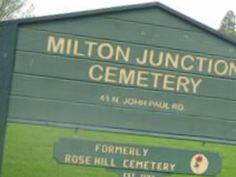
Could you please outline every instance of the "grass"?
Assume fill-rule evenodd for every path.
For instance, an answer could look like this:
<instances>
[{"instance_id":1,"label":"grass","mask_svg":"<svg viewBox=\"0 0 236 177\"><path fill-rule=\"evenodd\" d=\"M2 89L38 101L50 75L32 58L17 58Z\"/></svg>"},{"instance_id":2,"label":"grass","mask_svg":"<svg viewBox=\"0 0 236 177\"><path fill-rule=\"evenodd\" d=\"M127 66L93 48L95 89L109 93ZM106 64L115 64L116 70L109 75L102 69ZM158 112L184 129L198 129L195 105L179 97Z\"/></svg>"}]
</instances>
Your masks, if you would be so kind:
<instances>
[{"instance_id":1,"label":"grass","mask_svg":"<svg viewBox=\"0 0 236 177\"><path fill-rule=\"evenodd\" d=\"M164 147L181 148L196 150L201 150L205 151L218 152L223 159L223 168L221 173L216 177L236 177L236 146L208 143L203 145L201 142L197 142L178 140L165 139L152 137L138 136L110 133L98 132L73 129L68 129L52 127L27 125L23 124L16 124L10 123L7 128L7 134L5 148L3 171L3 177L117 177L119 176L109 170L101 168L82 167L57 164L53 157L53 146L56 141L61 138L80 138L94 140L112 141L126 143L133 143L145 145L160 146ZM173 177L190 177L190 175L170 175Z\"/></svg>"}]
</instances>

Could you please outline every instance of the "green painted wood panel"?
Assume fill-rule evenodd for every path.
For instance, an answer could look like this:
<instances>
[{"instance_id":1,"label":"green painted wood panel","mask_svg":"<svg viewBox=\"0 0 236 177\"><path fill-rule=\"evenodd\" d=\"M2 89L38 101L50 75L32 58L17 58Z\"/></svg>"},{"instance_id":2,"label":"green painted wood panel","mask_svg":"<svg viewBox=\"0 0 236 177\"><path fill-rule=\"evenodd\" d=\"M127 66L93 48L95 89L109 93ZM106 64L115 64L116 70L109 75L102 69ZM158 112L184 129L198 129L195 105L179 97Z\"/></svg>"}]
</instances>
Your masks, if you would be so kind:
<instances>
[{"instance_id":1,"label":"green painted wood panel","mask_svg":"<svg viewBox=\"0 0 236 177\"><path fill-rule=\"evenodd\" d=\"M175 54L179 54L181 56L185 56L190 55L195 57L202 57L216 61L224 59L226 61L231 62L236 64L236 60L235 56L232 58L228 58L212 55L197 53L188 52L177 50L167 49L165 48L151 47L147 45L141 45L135 44L128 42L120 42L116 41L99 39L90 37L86 37L80 36L57 33L50 33L52 32L33 30L34 29L21 28L19 34L20 34L17 47L17 50L22 51L28 51L37 53L57 55L52 53L47 52L47 48L46 48L48 41L48 36L54 36L58 38L72 39L79 41L80 45L80 51L84 51L86 54L87 46L83 44L87 41L91 41L101 43L107 42L114 46L122 46L123 49L130 48L132 49L130 53L130 60L127 64L124 60L115 60L115 55L109 60L105 60L108 62L114 62L123 64L128 65L138 65L135 59L138 56L142 56L143 50L147 49L155 51L155 58L160 58L160 52L169 53L175 58ZM231 75L233 76L223 75L221 76L217 75L213 72L208 73L206 65L201 72L198 68L193 68L190 72L202 75L207 75L216 77L229 78L236 79L236 74ZM156 67L149 62L142 65L144 67L148 67L156 69L171 70L181 72L187 72L182 68L178 67L178 68L172 66L166 67L163 60L163 64ZM101 60L95 51L91 57L86 55L82 58L86 58L94 60ZM72 53L68 54L64 53L63 55L68 57L79 58L81 57L74 56ZM197 66L199 63L196 59L193 64ZM34 42L39 41L41 42Z\"/></svg>"},{"instance_id":2,"label":"green painted wood panel","mask_svg":"<svg viewBox=\"0 0 236 177\"><path fill-rule=\"evenodd\" d=\"M88 73L90 67L97 64L104 66L102 67L109 66L113 66L118 68L122 68L122 67L135 70L136 71L141 70L151 72L158 72L158 70L149 69L138 67L128 67L117 64L109 64L105 62L98 61L82 60L76 60L64 57L59 56L45 55L33 53L25 52L17 52L15 68L15 72L19 73L23 73L37 75L56 77L67 79L87 81L90 82L96 82L89 78ZM221 98L229 100L236 100L235 88L236 90L236 82L233 80L220 79L209 77L202 77L203 83L200 88L198 93L194 94L197 95L204 96L208 97ZM164 73L174 74L183 76L187 76L195 78L199 78L200 77L190 74L183 74L167 71ZM138 87L129 83L127 85L116 83L113 85L121 85L129 87ZM160 90L164 91L161 87L157 88L147 87L143 89ZM108 83L103 80L97 83ZM152 80L148 80L147 83L152 84ZM180 93L188 94L180 90L179 94Z\"/></svg>"},{"instance_id":3,"label":"green painted wood panel","mask_svg":"<svg viewBox=\"0 0 236 177\"><path fill-rule=\"evenodd\" d=\"M38 98L78 103L94 104L133 109L138 109L146 111L161 112L165 112L172 113L174 118L175 115L188 115L190 119L194 119L194 116L200 116L204 119L227 120L231 120L236 122L236 110L235 108L236 102L217 99L183 95L159 92L160 91L152 91L130 88L103 85L101 84L91 83L46 77L20 74L14 74L13 87L11 94L13 95L34 98Z\"/></svg>"},{"instance_id":4,"label":"green painted wood panel","mask_svg":"<svg viewBox=\"0 0 236 177\"><path fill-rule=\"evenodd\" d=\"M16 96L12 96L10 101L9 120L19 121L23 120L34 121L51 122L68 123L73 124L73 126L80 125L84 125L98 127L109 128L115 131L121 130L132 133L132 132L136 131L140 134L144 134L150 132L154 133L169 134L174 137L178 135L183 137L190 136L201 139L207 138L211 139L212 138L224 141L230 140L235 141L236 133L235 129L236 123L231 121L221 120L216 121L211 119L205 119L196 116L193 120L187 116L179 115L174 116L167 113L162 113L139 110L135 110L120 108L114 108L112 109L106 106L102 106L90 104L73 103L62 101L20 97Z\"/></svg>"},{"instance_id":5,"label":"green painted wood panel","mask_svg":"<svg viewBox=\"0 0 236 177\"><path fill-rule=\"evenodd\" d=\"M203 31L192 25L180 19L161 9L157 7L153 7L148 9L138 10L129 11L117 13L105 16L105 18L108 16L108 17L122 20L126 20L135 22L140 23L144 23L152 25L163 26L185 30L197 31L198 32L203 32Z\"/></svg>"},{"instance_id":6,"label":"green painted wood panel","mask_svg":"<svg viewBox=\"0 0 236 177\"><path fill-rule=\"evenodd\" d=\"M194 32L190 31L186 31L161 27L156 26L156 27L144 24L139 24L132 22L101 18L102 17L92 17L88 18L80 18L78 24L78 19L64 20L63 22L57 21L48 23L44 23L27 26L27 27L45 31L53 32L57 32L69 34L88 36L92 37L122 41L131 42L140 44L144 44L154 46L171 48L175 49L192 51L197 52L209 54L222 55L229 57L235 57L236 49L234 45L230 44L223 40L211 34Z\"/></svg>"},{"instance_id":7,"label":"green painted wood panel","mask_svg":"<svg viewBox=\"0 0 236 177\"><path fill-rule=\"evenodd\" d=\"M87 125L99 127L109 127L114 129L131 130L142 132L151 132L171 135L191 136L196 139L211 138L235 141L235 114L236 88L235 59L236 50L235 46L182 20L178 17L173 17L172 14L158 8L149 8L129 11L122 13L110 13L95 17L71 18L60 20L24 25L20 26L17 47L16 63L14 73L14 86L11 93L11 101L10 120L24 121L28 122L35 121L65 123ZM147 49L152 50L159 54L163 52L170 55L175 54L183 60L183 56L198 57L204 57L213 62L221 61L231 64L231 74L222 75L212 72L204 65L203 70L195 68L190 71L184 68L164 65L156 66L150 63L138 64L137 59ZM132 50L128 61L112 56L106 60L97 53L90 55L82 54L78 57L71 53L72 49L64 48L62 52L54 48L57 52L49 51L48 46L49 35L67 41L79 42L81 51L86 50L84 43L89 41ZM176 85L168 90L164 85L164 77L158 80L158 84L154 85L153 74L168 75L178 79L174 81L175 85L180 77L195 80L202 80L198 90L181 85ZM126 105L116 100L117 97L124 100L128 96L142 101L154 99L162 100L169 105L178 104L185 108L181 111L176 109L147 107L139 103ZM145 72L148 76L144 84L130 83L122 84L119 77L122 69L126 72L131 71L135 73ZM103 72L111 67L116 75L110 75L113 79L107 81ZM94 76L103 77L99 81L91 78L91 69L95 65L103 69L94 71ZM195 59L194 62L186 64L200 65ZM113 102L109 102L113 94L115 97ZM74 44L66 43L67 47ZM143 122L148 123L144 127Z\"/></svg>"}]
</instances>

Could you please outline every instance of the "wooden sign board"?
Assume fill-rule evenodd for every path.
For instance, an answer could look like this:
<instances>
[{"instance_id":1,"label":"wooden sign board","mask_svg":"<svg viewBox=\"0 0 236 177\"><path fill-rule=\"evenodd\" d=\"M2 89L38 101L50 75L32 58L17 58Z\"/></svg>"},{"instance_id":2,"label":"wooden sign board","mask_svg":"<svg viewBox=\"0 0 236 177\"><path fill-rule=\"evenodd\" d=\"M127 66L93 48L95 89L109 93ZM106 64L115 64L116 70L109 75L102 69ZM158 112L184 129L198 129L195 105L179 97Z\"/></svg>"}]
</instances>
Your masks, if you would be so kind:
<instances>
[{"instance_id":1,"label":"wooden sign board","mask_svg":"<svg viewBox=\"0 0 236 177\"><path fill-rule=\"evenodd\" d=\"M235 42L173 10L158 3L151 3L139 5L65 15L7 22L3 22L0 27L0 132L0 159L5 156L3 171L5 177L19 176L17 166L23 161L29 162L22 169L30 168L35 162L30 163L31 159L23 159L32 156L40 161L40 157L33 153L32 147L37 147L49 153L49 149L52 149L55 142L66 136L66 132L70 130L82 130L103 131L112 136L115 131L117 137L122 137L128 134L145 136L146 138L155 137L200 141L236 145L236 92L236 64L235 59L236 51ZM20 152L25 151L28 155L17 158L20 162L11 158L14 153L13 147L18 147ZM8 171L10 164L15 164L15 170ZM54 167L49 167L52 162L48 160L47 169ZM22 142L26 142L28 146L23 146ZM231 155L235 155L235 151L231 151ZM41 139L37 145L36 139ZM6 138L4 149L4 136ZM50 153L45 158L51 157ZM23 172L22 176L28 176ZM55 135L50 133L55 131ZM28 175L33 177L33 173Z\"/></svg>"},{"instance_id":2,"label":"wooden sign board","mask_svg":"<svg viewBox=\"0 0 236 177\"><path fill-rule=\"evenodd\" d=\"M141 146L129 144L125 144L110 142L93 141L81 140L67 139L63 139L58 141L55 145L54 152L54 156L57 162L72 165L92 166L99 167L109 168L113 169L132 170L140 170L146 172L159 172L172 174L175 173L196 175L215 175L220 172L221 168L221 160L218 154L214 153L204 152L200 152L185 150L176 149Z\"/></svg>"}]
</instances>

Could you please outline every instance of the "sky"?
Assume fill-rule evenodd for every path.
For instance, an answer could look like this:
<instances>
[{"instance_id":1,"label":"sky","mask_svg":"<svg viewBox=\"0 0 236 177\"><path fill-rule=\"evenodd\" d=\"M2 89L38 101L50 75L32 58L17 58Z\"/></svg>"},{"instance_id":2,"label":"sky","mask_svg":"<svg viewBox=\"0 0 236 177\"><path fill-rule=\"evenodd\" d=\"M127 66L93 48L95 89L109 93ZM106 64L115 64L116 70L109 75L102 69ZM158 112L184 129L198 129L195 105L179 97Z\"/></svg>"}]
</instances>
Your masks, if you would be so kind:
<instances>
[{"instance_id":1,"label":"sky","mask_svg":"<svg viewBox=\"0 0 236 177\"><path fill-rule=\"evenodd\" d=\"M220 22L228 10L233 10L236 14L236 0L161 0L157 1L170 7L188 16L215 29L219 28ZM34 5L35 10L34 11L34 16L42 16L46 15L59 14L71 12L90 10L103 8L120 6L124 5L137 4L141 3L154 2L149 0L55 0L30 0Z\"/></svg>"}]
</instances>

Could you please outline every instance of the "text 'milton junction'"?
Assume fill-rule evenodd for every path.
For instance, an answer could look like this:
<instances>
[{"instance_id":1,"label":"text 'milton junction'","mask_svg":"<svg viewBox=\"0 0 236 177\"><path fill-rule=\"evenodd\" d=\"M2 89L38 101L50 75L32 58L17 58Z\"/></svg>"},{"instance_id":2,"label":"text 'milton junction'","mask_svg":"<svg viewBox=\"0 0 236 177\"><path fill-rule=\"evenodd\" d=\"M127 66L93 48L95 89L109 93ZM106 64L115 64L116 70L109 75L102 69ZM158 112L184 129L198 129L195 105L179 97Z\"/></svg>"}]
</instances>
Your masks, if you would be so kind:
<instances>
[{"instance_id":1,"label":"text 'milton junction'","mask_svg":"<svg viewBox=\"0 0 236 177\"><path fill-rule=\"evenodd\" d=\"M161 50L157 52L153 49L143 48L143 51L139 51L140 56L133 56L134 49L128 46L126 47L118 44L114 44L107 42L101 42L85 40L81 42L78 40L71 38L48 36L47 52L57 54L71 56L77 58L97 58L104 61L110 61L127 64L133 64L141 66L151 66L155 68L163 68L167 70L174 69L192 73L192 72L203 73L210 75L232 78L236 76L236 64L234 61L230 61L223 59L215 59L189 54L181 55L177 53ZM119 68L111 66L104 67L98 64L95 64L90 67L88 72L91 80L100 82L102 81L106 83L117 83L123 85L131 85L143 88L150 87L155 89L160 87L164 90L178 92L192 93L195 94L198 90L202 83L202 78L195 76L192 77L180 75L168 74L162 71L158 72L150 72L143 70L134 71L135 70L124 67Z\"/></svg>"}]
</instances>

